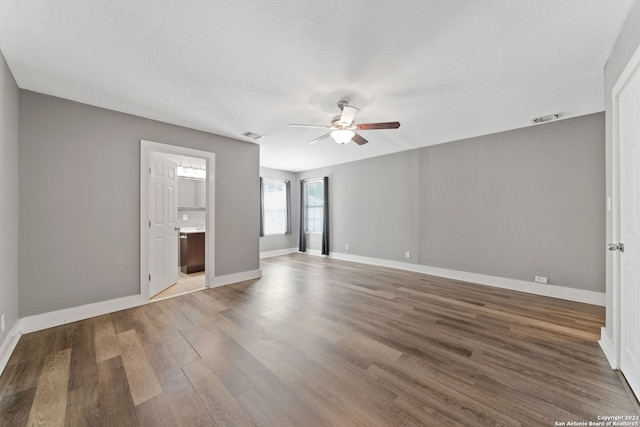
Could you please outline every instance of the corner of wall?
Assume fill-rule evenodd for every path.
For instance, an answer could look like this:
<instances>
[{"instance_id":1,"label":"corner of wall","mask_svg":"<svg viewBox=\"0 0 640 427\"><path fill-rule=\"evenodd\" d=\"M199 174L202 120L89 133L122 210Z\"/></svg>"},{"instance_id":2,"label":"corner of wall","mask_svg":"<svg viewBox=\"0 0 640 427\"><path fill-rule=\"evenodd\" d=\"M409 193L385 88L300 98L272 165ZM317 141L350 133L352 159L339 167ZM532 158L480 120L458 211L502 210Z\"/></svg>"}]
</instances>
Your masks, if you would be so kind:
<instances>
[{"instance_id":1,"label":"corner of wall","mask_svg":"<svg viewBox=\"0 0 640 427\"><path fill-rule=\"evenodd\" d=\"M240 282L245 281L251 280L258 279L262 277L262 271L263 270L259 269L254 270L214 277L209 280L208 287L212 288Z\"/></svg>"},{"instance_id":2,"label":"corner of wall","mask_svg":"<svg viewBox=\"0 0 640 427\"><path fill-rule=\"evenodd\" d=\"M4 341L0 345L0 374L1 376L21 336L20 327L20 320L14 321L14 323Z\"/></svg>"},{"instance_id":3,"label":"corner of wall","mask_svg":"<svg viewBox=\"0 0 640 427\"><path fill-rule=\"evenodd\" d=\"M0 53L0 201L0 225L3 230L3 235L0 241L0 269L2 276L0 283L0 313L4 316L5 328L0 334L0 367L4 368L6 362L19 337L17 332L19 297L19 261L17 251L19 244L18 224L20 219L18 208L19 202L19 189L17 179L19 172L19 88L1 52Z\"/></svg>"}]
</instances>

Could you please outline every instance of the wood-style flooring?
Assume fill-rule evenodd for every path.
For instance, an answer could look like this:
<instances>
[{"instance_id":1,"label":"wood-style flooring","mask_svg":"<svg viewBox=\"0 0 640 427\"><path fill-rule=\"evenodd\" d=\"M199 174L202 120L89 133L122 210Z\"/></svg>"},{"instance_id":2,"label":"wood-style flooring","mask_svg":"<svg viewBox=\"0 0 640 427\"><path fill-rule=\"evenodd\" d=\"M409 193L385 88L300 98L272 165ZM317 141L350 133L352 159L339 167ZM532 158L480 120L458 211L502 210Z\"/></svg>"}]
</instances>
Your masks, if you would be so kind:
<instances>
[{"instance_id":1,"label":"wood-style flooring","mask_svg":"<svg viewBox=\"0 0 640 427\"><path fill-rule=\"evenodd\" d=\"M295 254L263 260L261 279L198 292L22 336L0 380L0 424L4 426L304 426L553 426L568 421L595 422L602 416L637 414L632 401L596 343L604 320L604 308L514 292L408 272Z\"/></svg>"},{"instance_id":2,"label":"wood-style flooring","mask_svg":"<svg viewBox=\"0 0 640 427\"><path fill-rule=\"evenodd\" d=\"M206 275L204 271L200 272L187 274L179 272L178 282L161 292L155 295L151 299L152 302L159 301L163 299L170 298L180 295L192 292L206 288L206 282L205 284Z\"/></svg>"}]
</instances>

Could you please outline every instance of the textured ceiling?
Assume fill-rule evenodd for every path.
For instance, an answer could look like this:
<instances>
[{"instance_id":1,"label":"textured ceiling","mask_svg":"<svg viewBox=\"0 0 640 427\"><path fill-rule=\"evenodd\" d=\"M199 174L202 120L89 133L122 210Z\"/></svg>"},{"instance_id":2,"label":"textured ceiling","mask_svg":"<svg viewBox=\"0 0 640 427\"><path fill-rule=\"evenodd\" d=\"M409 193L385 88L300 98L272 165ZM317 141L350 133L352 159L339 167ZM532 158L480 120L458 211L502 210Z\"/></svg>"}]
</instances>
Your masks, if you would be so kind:
<instances>
[{"instance_id":1,"label":"textured ceiling","mask_svg":"<svg viewBox=\"0 0 640 427\"><path fill-rule=\"evenodd\" d=\"M247 130L264 135L260 140L262 166L297 171L526 126L533 117L559 112L566 118L604 110L603 68L633 0L546 0L524 1L502 0L339 1L169 0L0 0L0 47L20 88L246 140L241 134ZM313 146L306 143L324 132L318 129L287 128L288 123L328 124L341 98L361 109L355 122L401 121L401 129L360 132L370 141L366 146L338 145L329 138Z\"/></svg>"}]
</instances>

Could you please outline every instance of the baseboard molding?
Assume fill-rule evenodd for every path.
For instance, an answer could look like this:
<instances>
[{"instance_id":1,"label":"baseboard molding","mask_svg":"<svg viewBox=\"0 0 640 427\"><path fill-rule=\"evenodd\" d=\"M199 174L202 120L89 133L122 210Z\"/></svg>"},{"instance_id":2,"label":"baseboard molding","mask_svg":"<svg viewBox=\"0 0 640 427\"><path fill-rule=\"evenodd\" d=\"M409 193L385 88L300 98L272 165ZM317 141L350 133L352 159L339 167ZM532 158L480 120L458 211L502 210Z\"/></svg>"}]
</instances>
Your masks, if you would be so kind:
<instances>
[{"instance_id":1,"label":"baseboard molding","mask_svg":"<svg viewBox=\"0 0 640 427\"><path fill-rule=\"evenodd\" d=\"M606 331L606 328L602 327L601 330L601 338L598 342L601 348L612 368L615 370L619 369L616 359L615 354L616 354L614 342Z\"/></svg>"},{"instance_id":2,"label":"baseboard molding","mask_svg":"<svg viewBox=\"0 0 640 427\"><path fill-rule=\"evenodd\" d=\"M440 268L417 264L339 253L333 253L329 256L335 259L398 269L480 284L495 287L578 302L601 306L606 306L606 297L604 293L552 285L546 285L520 280ZM320 251L311 250L306 253L312 255L319 255Z\"/></svg>"},{"instance_id":3,"label":"baseboard molding","mask_svg":"<svg viewBox=\"0 0 640 427\"><path fill-rule=\"evenodd\" d=\"M20 330L20 324L21 322L19 318L14 324L0 347L0 374L1 376L18 342L21 335Z\"/></svg>"},{"instance_id":4,"label":"baseboard molding","mask_svg":"<svg viewBox=\"0 0 640 427\"><path fill-rule=\"evenodd\" d=\"M289 248L285 249L277 250L270 251L260 252L260 259L268 258L278 256L286 255L298 252L298 248Z\"/></svg>"},{"instance_id":5,"label":"baseboard molding","mask_svg":"<svg viewBox=\"0 0 640 427\"><path fill-rule=\"evenodd\" d=\"M217 287L248 280L256 279L262 277L262 270L260 269L255 270L237 273L232 274L223 276L216 276L209 280L208 287L212 288Z\"/></svg>"},{"instance_id":6,"label":"baseboard molding","mask_svg":"<svg viewBox=\"0 0 640 427\"><path fill-rule=\"evenodd\" d=\"M41 314L24 317L20 321L20 329L23 334L94 317L146 304L150 301L141 295L134 295L116 299L84 305Z\"/></svg>"},{"instance_id":7,"label":"baseboard molding","mask_svg":"<svg viewBox=\"0 0 640 427\"><path fill-rule=\"evenodd\" d=\"M20 319L15 323L6 339L0 347L0 375L4 369L21 335L77 321L147 304L149 301L147 297L140 295L134 295L126 297L69 308L25 317ZM262 271L258 269L224 276L215 277L209 281L209 287L215 287L262 277Z\"/></svg>"},{"instance_id":8,"label":"baseboard molding","mask_svg":"<svg viewBox=\"0 0 640 427\"><path fill-rule=\"evenodd\" d=\"M147 297L140 295L134 295L126 297L69 308L46 313L29 316L20 319L20 332L23 334L81 320L138 306L146 304L149 302ZM210 282L210 287L214 287L237 282L261 277L261 269L251 271L238 273L225 276L215 277Z\"/></svg>"},{"instance_id":9,"label":"baseboard molding","mask_svg":"<svg viewBox=\"0 0 640 427\"><path fill-rule=\"evenodd\" d=\"M307 249L306 254L316 256L326 256L324 255L323 255L321 250L313 249ZM329 255L332 257L333 257L333 255ZM341 259L343 258L338 258Z\"/></svg>"}]
</instances>

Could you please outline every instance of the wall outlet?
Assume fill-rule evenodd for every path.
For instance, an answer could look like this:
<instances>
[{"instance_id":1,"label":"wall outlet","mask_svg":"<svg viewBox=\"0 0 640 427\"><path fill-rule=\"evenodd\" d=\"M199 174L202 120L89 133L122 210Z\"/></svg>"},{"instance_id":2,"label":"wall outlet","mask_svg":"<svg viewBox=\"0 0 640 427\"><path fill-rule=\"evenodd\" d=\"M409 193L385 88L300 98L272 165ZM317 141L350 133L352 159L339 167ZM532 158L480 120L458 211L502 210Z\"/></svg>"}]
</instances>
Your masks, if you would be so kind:
<instances>
[{"instance_id":1,"label":"wall outlet","mask_svg":"<svg viewBox=\"0 0 640 427\"><path fill-rule=\"evenodd\" d=\"M410 251L406 251L405 254L405 258L407 259L411 258L411 254Z\"/></svg>"},{"instance_id":2,"label":"wall outlet","mask_svg":"<svg viewBox=\"0 0 640 427\"><path fill-rule=\"evenodd\" d=\"M350 245L348 243L345 245L345 248L348 252L350 249Z\"/></svg>"},{"instance_id":3,"label":"wall outlet","mask_svg":"<svg viewBox=\"0 0 640 427\"><path fill-rule=\"evenodd\" d=\"M0 332L3 332L5 329L5 314L3 313L0 317Z\"/></svg>"},{"instance_id":4,"label":"wall outlet","mask_svg":"<svg viewBox=\"0 0 640 427\"><path fill-rule=\"evenodd\" d=\"M182 214L182 221L188 221L188 214Z\"/></svg>"},{"instance_id":5,"label":"wall outlet","mask_svg":"<svg viewBox=\"0 0 640 427\"><path fill-rule=\"evenodd\" d=\"M535 282L543 284L548 284L548 278L543 276L535 276Z\"/></svg>"}]
</instances>

